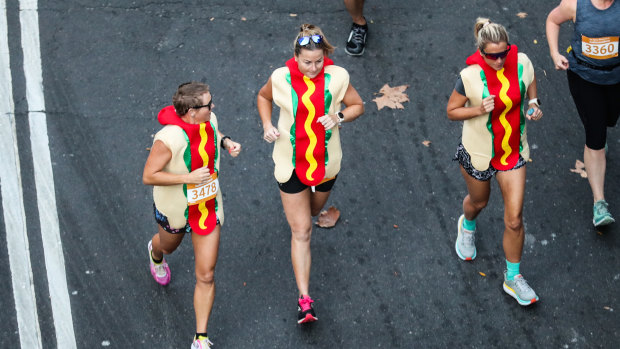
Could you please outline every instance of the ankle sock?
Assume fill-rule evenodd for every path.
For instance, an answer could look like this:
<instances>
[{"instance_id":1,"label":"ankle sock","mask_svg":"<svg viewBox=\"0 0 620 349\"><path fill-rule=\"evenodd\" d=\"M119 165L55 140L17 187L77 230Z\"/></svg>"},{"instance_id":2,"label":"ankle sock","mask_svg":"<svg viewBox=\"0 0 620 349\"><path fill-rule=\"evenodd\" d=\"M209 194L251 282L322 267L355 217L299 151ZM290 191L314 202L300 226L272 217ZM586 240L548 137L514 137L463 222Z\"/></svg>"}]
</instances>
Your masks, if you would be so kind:
<instances>
[{"instance_id":1,"label":"ankle sock","mask_svg":"<svg viewBox=\"0 0 620 349\"><path fill-rule=\"evenodd\" d=\"M507 273L506 278L509 280L514 280L514 277L520 273L519 271L520 263L521 262L513 263L512 263L507 260L506 259Z\"/></svg>"},{"instance_id":2,"label":"ankle sock","mask_svg":"<svg viewBox=\"0 0 620 349\"><path fill-rule=\"evenodd\" d=\"M474 231L476 227L476 221L475 219L471 220L464 218L463 223L463 227L465 230Z\"/></svg>"},{"instance_id":3,"label":"ankle sock","mask_svg":"<svg viewBox=\"0 0 620 349\"><path fill-rule=\"evenodd\" d=\"M158 260L153 257L152 252L151 250L151 257L152 261L156 264L158 264L162 263L163 259L163 256L162 258Z\"/></svg>"},{"instance_id":4,"label":"ankle sock","mask_svg":"<svg viewBox=\"0 0 620 349\"><path fill-rule=\"evenodd\" d=\"M194 340L197 340L201 338L199 337L208 338L207 332L203 333L196 333L195 336Z\"/></svg>"}]
</instances>

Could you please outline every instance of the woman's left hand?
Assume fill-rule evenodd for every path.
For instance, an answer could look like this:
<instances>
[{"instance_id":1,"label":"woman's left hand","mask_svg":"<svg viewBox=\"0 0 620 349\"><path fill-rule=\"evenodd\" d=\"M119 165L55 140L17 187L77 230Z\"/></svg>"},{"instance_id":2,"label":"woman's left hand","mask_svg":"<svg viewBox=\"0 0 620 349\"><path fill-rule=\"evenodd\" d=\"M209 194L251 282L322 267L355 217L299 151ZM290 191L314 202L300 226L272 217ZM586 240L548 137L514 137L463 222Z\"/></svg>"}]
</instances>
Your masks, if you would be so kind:
<instances>
[{"instance_id":1,"label":"woman's left hand","mask_svg":"<svg viewBox=\"0 0 620 349\"><path fill-rule=\"evenodd\" d=\"M227 149L229 153L232 157L237 157L240 153L242 149L242 148L240 144L229 139L228 139L226 143L227 143L228 147Z\"/></svg>"},{"instance_id":2,"label":"woman's left hand","mask_svg":"<svg viewBox=\"0 0 620 349\"><path fill-rule=\"evenodd\" d=\"M527 109L526 117L528 120L532 120L536 121L540 119L543 115L542 109L541 111L540 108L534 104L530 104L530 106L528 110Z\"/></svg>"},{"instance_id":3,"label":"woman's left hand","mask_svg":"<svg viewBox=\"0 0 620 349\"><path fill-rule=\"evenodd\" d=\"M317 119L317 122L321 123L324 127L326 131L332 128L338 124L337 117L336 115L331 115L327 114L322 116Z\"/></svg>"}]
</instances>

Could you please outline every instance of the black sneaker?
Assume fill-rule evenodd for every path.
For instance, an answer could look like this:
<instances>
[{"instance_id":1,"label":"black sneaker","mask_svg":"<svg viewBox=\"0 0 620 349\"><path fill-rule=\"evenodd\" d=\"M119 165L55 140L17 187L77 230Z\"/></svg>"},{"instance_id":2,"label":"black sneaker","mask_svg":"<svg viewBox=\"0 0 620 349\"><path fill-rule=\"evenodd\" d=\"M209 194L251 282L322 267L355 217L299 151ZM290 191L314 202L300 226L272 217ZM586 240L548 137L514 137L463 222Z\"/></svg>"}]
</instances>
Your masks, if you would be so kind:
<instances>
[{"instance_id":1,"label":"black sneaker","mask_svg":"<svg viewBox=\"0 0 620 349\"><path fill-rule=\"evenodd\" d=\"M314 302L308 295L302 295L298 301L298 324L306 323L311 322L318 320L313 309L311 304Z\"/></svg>"},{"instance_id":2,"label":"black sneaker","mask_svg":"<svg viewBox=\"0 0 620 349\"><path fill-rule=\"evenodd\" d=\"M345 48L345 52L350 55L355 56L359 56L364 53L366 41L368 33L368 24L361 26L353 22L351 29L349 37Z\"/></svg>"}]
</instances>

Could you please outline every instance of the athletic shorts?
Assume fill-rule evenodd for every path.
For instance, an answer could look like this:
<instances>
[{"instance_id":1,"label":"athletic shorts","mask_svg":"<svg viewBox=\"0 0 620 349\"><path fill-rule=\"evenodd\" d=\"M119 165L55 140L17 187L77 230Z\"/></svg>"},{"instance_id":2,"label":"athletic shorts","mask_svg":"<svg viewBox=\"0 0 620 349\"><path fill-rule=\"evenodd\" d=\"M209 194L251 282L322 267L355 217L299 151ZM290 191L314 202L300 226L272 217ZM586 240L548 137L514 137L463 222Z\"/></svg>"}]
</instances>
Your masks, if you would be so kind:
<instances>
[{"instance_id":1,"label":"athletic shorts","mask_svg":"<svg viewBox=\"0 0 620 349\"><path fill-rule=\"evenodd\" d=\"M567 74L569 88L581 120L585 130L586 138L586 146L591 149L596 150L603 149L606 142L606 128L615 126L620 115L620 83L612 85L599 85L585 80L575 73L568 69Z\"/></svg>"},{"instance_id":2,"label":"athletic shorts","mask_svg":"<svg viewBox=\"0 0 620 349\"><path fill-rule=\"evenodd\" d=\"M287 182L283 183L278 182L278 185L281 191L289 194L293 194L301 192L306 189L310 187L300 181L294 169L290 178ZM314 187L316 192L329 192L332 188L335 183L337 176L333 178Z\"/></svg>"},{"instance_id":3,"label":"athletic shorts","mask_svg":"<svg viewBox=\"0 0 620 349\"><path fill-rule=\"evenodd\" d=\"M192 229L187 221L185 227L178 229L174 229L170 227L167 217L162 213L156 209L155 204L153 204L154 213L155 219L158 225L162 227L166 232L173 234L179 234L192 233ZM219 218L217 218L217 225L221 224L220 223Z\"/></svg>"},{"instance_id":4,"label":"athletic shorts","mask_svg":"<svg viewBox=\"0 0 620 349\"><path fill-rule=\"evenodd\" d=\"M478 180L483 181L489 181L498 171L503 172L517 169L522 167L526 165L525 161L520 154L519 159L516 164L512 169L506 170L496 170L490 163L488 169L483 171L476 170L471 163L471 158L461 142L457 148L453 161L458 161L460 165L462 165L467 174Z\"/></svg>"}]
</instances>

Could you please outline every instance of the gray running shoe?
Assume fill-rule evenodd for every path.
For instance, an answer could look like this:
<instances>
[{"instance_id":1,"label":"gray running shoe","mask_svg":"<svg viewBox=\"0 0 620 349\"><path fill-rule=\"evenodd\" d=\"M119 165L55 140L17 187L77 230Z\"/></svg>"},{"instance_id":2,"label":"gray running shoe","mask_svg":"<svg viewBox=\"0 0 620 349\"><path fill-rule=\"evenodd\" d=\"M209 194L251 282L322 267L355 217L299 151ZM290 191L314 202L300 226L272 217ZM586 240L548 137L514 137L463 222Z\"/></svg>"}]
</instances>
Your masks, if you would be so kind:
<instances>
[{"instance_id":1,"label":"gray running shoe","mask_svg":"<svg viewBox=\"0 0 620 349\"><path fill-rule=\"evenodd\" d=\"M514 280L507 280L506 277L507 271L504 271L504 280L503 287L504 291L516 299L519 304L523 306L526 306L536 302L540 299L539 298L534 291L528 284L521 274L515 276Z\"/></svg>"},{"instance_id":2,"label":"gray running shoe","mask_svg":"<svg viewBox=\"0 0 620 349\"><path fill-rule=\"evenodd\" d=\"M461 215L458 221L458 233L457 238L455 244L455 249L458 256L463 260L470 261L475 259L477 252L476 252L474 231L467 230L463 228L463 223L465 218L464 215Z\"/></svg>"},{"instance_id":3,"label":"gray running shoe","mask_svg":"<svg viewBox=\"0 0 620 349\"><path fill-rule=\"evenodd\" d=\"M604 200L600 200L595 202L593 208L593 223L595 227L607 225L615 222L615 220L612 216L608 210L608 203Z\"/></svg>"}]
</instances>

